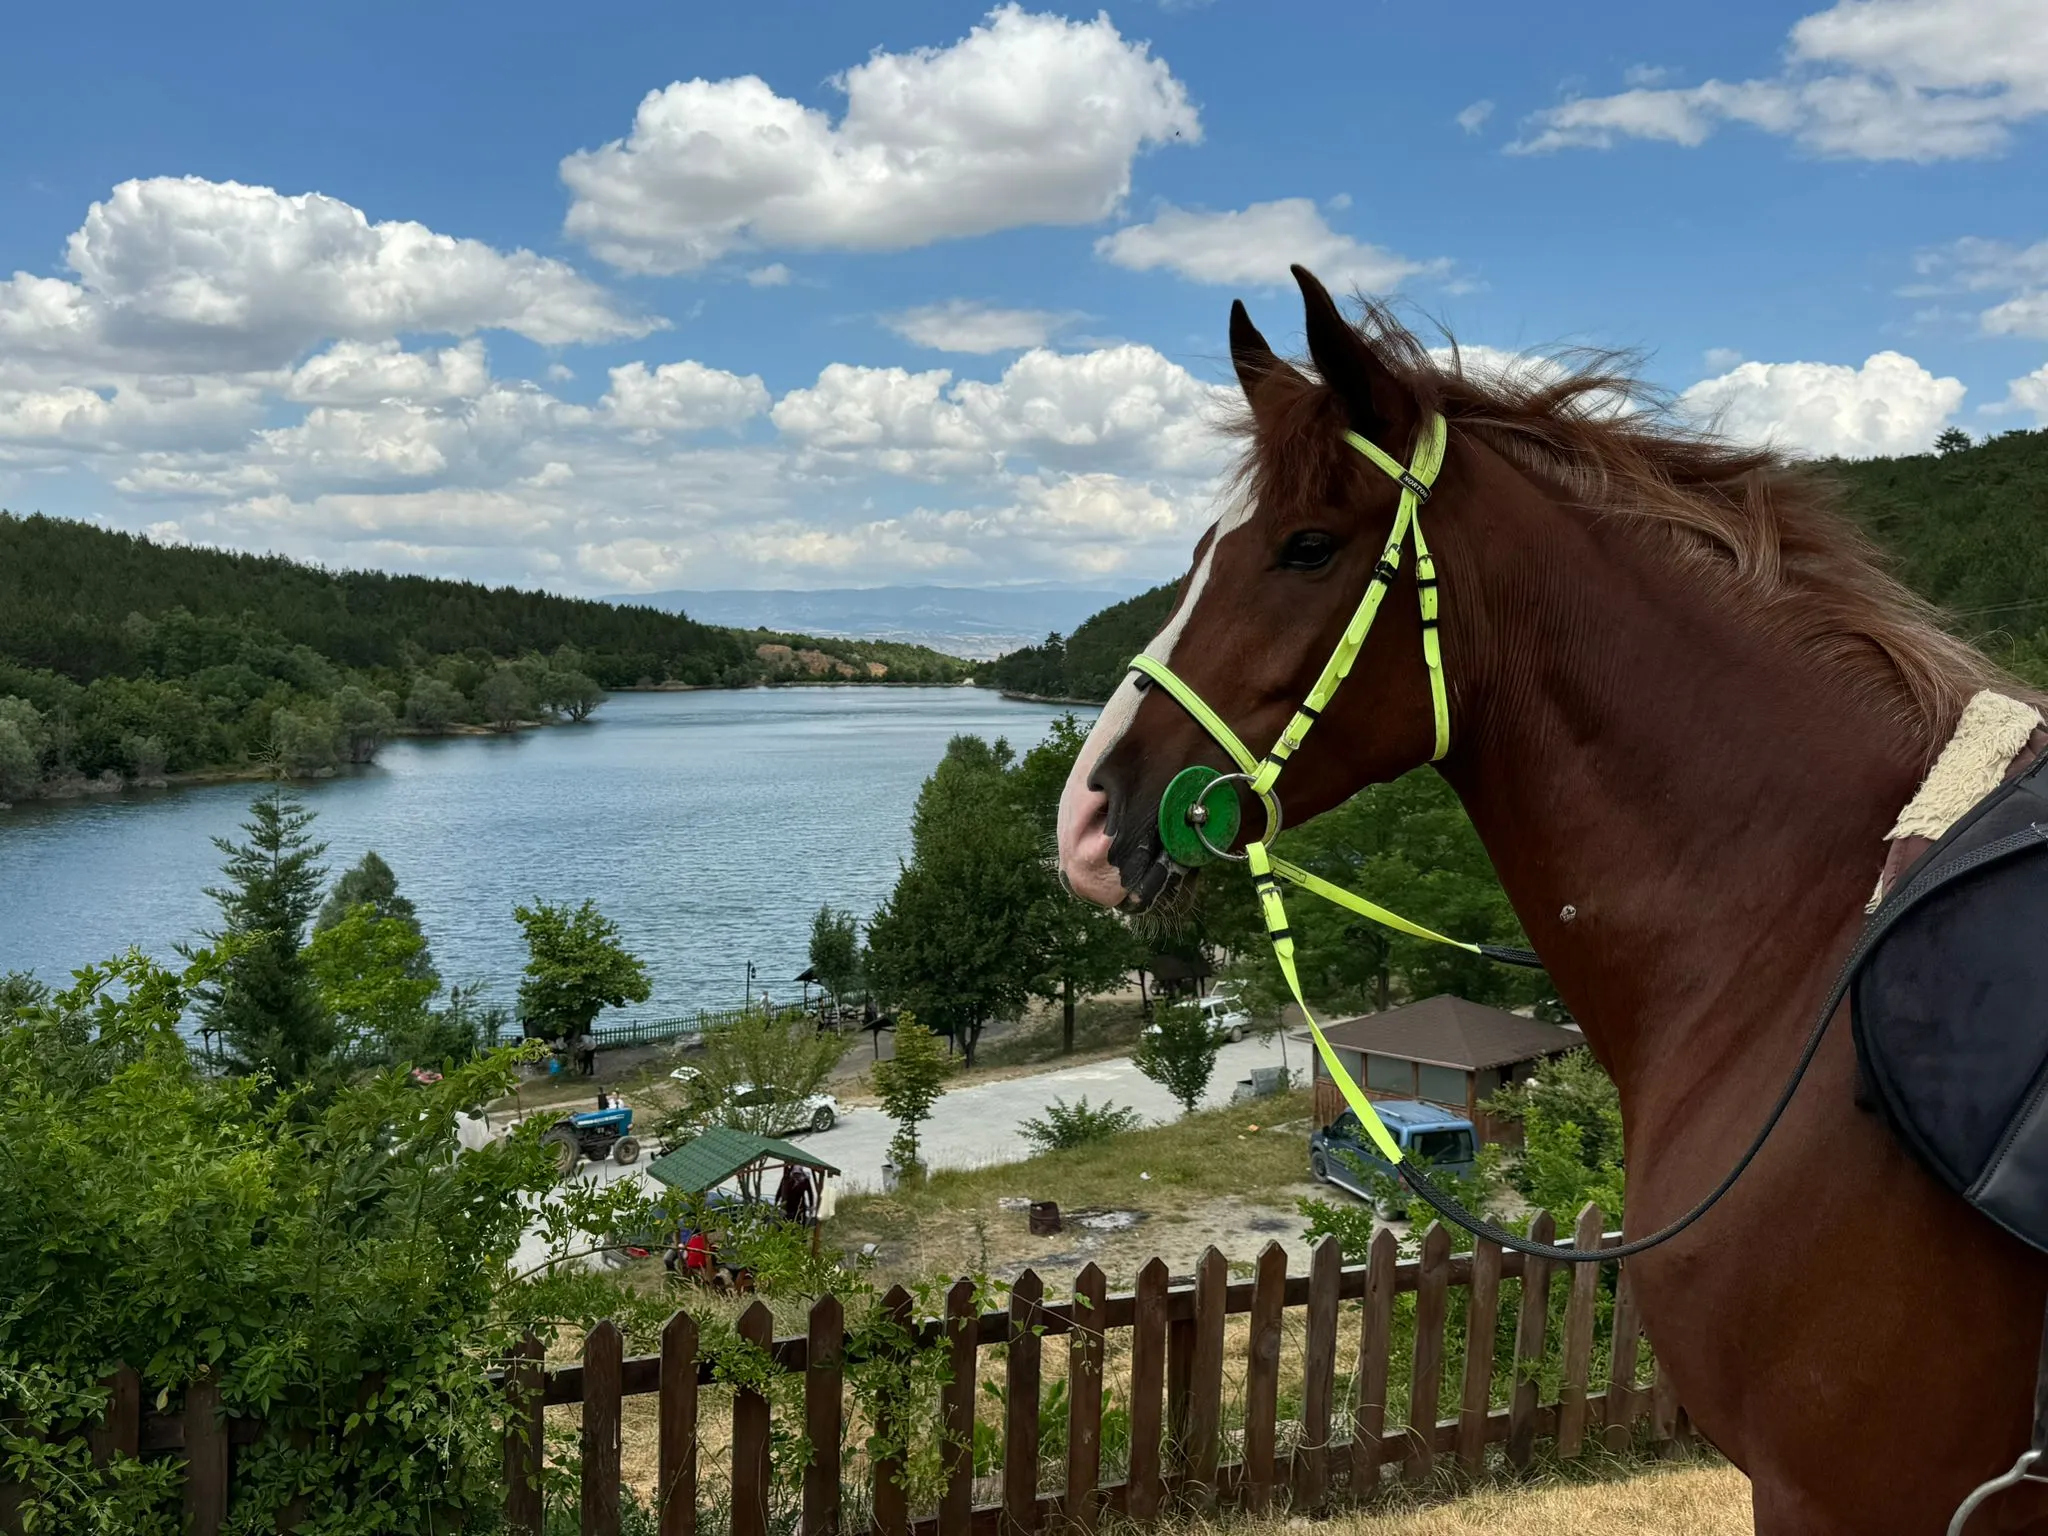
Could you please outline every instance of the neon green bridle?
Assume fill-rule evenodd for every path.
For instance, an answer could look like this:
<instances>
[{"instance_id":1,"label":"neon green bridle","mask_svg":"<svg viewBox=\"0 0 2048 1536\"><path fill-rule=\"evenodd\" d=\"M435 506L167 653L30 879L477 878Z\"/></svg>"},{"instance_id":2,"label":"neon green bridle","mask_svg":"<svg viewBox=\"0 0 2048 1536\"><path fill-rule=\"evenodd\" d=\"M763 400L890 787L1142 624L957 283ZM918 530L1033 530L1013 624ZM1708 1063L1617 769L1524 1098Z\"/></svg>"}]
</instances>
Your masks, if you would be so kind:
<instances>
[{"instance_id":1,"label":"neon green bridle","mask_svg":"<svg viewBox=\"0 0 2048 1536\"><path fill-rule=\"evenodd\" d=\"M1240 772L1220 776L1205 768L1184 769L1162 801L1161 832L1172 854L1193 853L1182 861L1198 863L1207 855L1230 856L1208 836L1208 827L1235 820L1206 804L1210 791L1227 784L1242 782L1263 807L1268 822L1260 839L1248 842L1244 852L1279 966L1309 1025L1315 1046L1332 1078L1383 1156L1398 1167L1402 1150L1323 1033L1304 999L1294 955L1294 944L1280 891L1282 880L1398 932L1510 963L1534 963L1526 953L1456 940L1415 923L1272 854L1268 845L1281 829L1281 809L1275 790L1282 771L1351 671L1399 569L1405 543L1413 542L1425 662L1432 702L1435 762L1446 756L1450 740L1450 717L1440 643L1438 579L1421 525L1421 512L1444 460L1447 433L1443 416L1433 414L1422 428L1412 463L1404 466L1360 434L1347 432L1345 441L1401 485L1399 503L1389 536L1364 594L1343 635L1302 704L1262 760L1251 753L1223 719L1164 663L1144 653L1131 660L1131 668L1162 687L1210 734L1237 765ZM1196 775L1193 789L1171 790ZM1185 818L1183 825L1167 825L1174 816Z\"/></svg>"}]
</instances>

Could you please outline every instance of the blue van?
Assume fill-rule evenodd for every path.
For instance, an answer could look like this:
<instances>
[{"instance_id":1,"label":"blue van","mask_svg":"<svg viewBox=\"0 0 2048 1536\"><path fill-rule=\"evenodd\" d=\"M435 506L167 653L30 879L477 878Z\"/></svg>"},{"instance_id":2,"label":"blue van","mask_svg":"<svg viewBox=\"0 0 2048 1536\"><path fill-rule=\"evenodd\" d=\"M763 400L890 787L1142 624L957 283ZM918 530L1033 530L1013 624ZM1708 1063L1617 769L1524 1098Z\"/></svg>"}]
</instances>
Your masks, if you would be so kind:
<instances>
[{"instance_id":1,"label":"blue van","mask_svg":"<svg viewBox=\"0 0 2048 1536\"><path fill-rule=\"evenodd\" d=\"M1360 1173L1394 1176L1394 1171L1364 1130L1355 1112L1347 1108L1335 1121L1310 1135L1310 1171L1318 1182L1331 1183L1373 1203L1376 1213L1385 1219L1397 1219L1405 1213L1403 1200L1371 1188L1375 1181ZM1470 1176L1475 1166L1478 1138L1472 1121L1440 1107L1412 1100L1374 1100L1374 1107L1404 1151L1411 1151L1430 1167L1458 1177Z\"/></svg>"}]
</instances>

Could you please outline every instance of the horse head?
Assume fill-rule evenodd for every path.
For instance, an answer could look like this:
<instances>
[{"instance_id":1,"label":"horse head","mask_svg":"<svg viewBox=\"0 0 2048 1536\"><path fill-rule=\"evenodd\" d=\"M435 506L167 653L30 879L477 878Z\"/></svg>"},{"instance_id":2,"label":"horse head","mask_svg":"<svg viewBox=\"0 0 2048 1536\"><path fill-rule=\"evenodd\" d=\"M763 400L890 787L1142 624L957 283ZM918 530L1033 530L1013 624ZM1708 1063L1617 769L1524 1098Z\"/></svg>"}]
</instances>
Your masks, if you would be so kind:
<instances>
[{"instance_id":1,"label":"horse head","mask_svg":"<svg viewBox=\"0 0 2048 1536\"><path fill-rule=\"evenodd\" d=\"M1277 357L1239 302L1231 308L1230 351L1246 402L1239 428L1249 443L1232 498L1199 542L1170 620L1145 649L1196 692L1256 754L1278 738L1340 640L1382 556L1402 493L1396 480L1345 441L1353 432L1406 465L1434 406L1417 391L1433 374L1406 333L1390 330L1372 340L1348 323L1320 281L1298 265L1293 270L1305 300L1307 345L1319 380ZM1089 735L1063 791L1059 821L1060 866L1073 892L1102 905L1142 911L1185 874L1166 852L1156 823L1167 782L1189 764L1234 769L1218 742L1166 691L1135 672L1118 687ZM1364 787L1431 760L1436 736L1412 561L1402 566L1353 673L1286 770L1283 811L1290 824L1315 816ZM1448 470L1428 508L1432 540L1458 520L1459 481ZM1240 786L1243 834L1258 837L1265 812Z\"/></svg>"}]
</instances>

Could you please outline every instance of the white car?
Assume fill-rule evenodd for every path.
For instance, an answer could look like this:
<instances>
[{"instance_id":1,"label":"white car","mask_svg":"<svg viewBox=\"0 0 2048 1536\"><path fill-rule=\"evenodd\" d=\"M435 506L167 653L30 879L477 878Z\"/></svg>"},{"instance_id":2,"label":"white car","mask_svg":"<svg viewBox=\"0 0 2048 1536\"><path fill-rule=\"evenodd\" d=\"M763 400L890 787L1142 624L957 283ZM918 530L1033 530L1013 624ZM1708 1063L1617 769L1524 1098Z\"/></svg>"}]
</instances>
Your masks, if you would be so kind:
<instances>
[{"instance_id":1,"label":"white car","mask_svg":"<svg viewBox=\"0 0 2048 1536\"><path fill-rule=\"evenodd\" d=\"M1234 1043L1242 1040L1253 1028L1253 1020L1236 995L1212 994L1198 1000L1197 1006L1213 1037L1223 1042ZM1145 1028L1146 1035L1156 1033L1159 1027L1156 1021Z\"/></svg>"},{"instance_id":2,"label":"white car","mask_svg":"<svg viewBox=\"0 0 2048 1536\"><path fill-rule=\"evenodd\" d=\"M821 1091L799 1099L785 1095L777 1088L739 1084L721 1106L704 1108L702 1119L707 1123L743 1123L751 1128L766 1125L762 1133L782 1138L802 1131L819 1132L831 1130L843 1113L834 1095ZM702 1075L697 1069L685 1066L671 1070L670 1078L687 1086L698 1081ZM764 1106L772 1112L763 1115Z\"/></svg>"}]
</instances>

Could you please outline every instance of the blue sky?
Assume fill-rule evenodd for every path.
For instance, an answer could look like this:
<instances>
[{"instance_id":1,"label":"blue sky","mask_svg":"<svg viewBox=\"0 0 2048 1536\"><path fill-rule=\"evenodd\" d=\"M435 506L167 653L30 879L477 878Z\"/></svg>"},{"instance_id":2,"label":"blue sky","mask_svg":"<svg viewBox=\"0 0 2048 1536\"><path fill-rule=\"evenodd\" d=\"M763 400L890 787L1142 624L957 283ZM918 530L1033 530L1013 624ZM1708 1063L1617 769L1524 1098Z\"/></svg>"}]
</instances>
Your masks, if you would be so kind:
<instances>
[{"instance_id":1,"label":"blue sky","mask_svg":"<svg viewBox=\"0 0 2048 1536\"><path fill-rule=\"evenodd\" d=\"M583 591L1054 579L1134 586L1175 574L1214 504L1227 303L1243 295L1278 344L1299 341L1285 264L1303 259L1336 285L1394 292L1484 349L1587 343L1645 348L1650 376L1735 432L1822 454L1918 451L1949 423L1980 433L2048 423L2048 8L2033 0L1845 0L1833 6L1127 4L1105 11L939 4L791 5L608 7L596 19L537 4L47 8L12 18L0 85L0 505L94 518L169 538Z\"/></svg>"}]
</instances>

